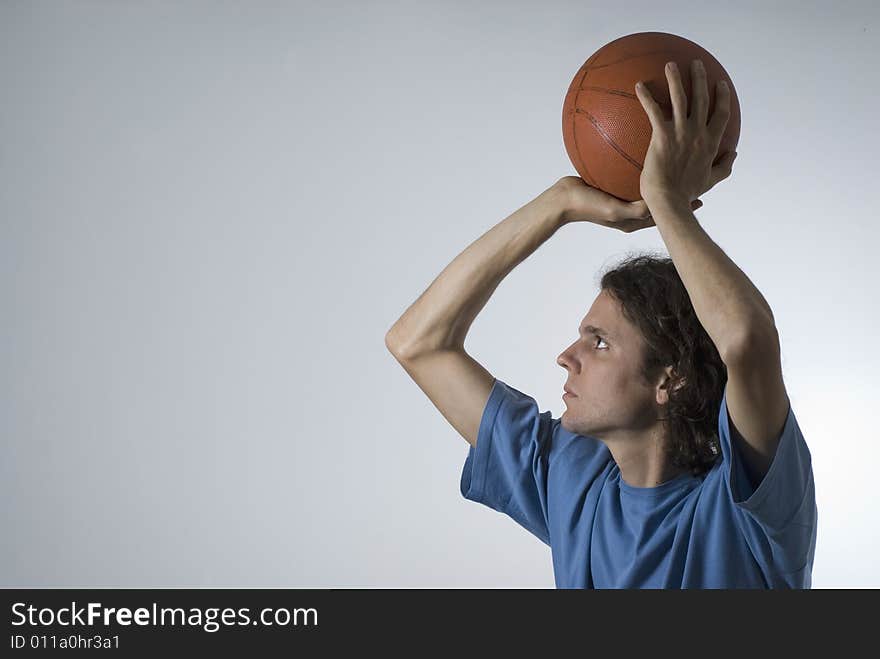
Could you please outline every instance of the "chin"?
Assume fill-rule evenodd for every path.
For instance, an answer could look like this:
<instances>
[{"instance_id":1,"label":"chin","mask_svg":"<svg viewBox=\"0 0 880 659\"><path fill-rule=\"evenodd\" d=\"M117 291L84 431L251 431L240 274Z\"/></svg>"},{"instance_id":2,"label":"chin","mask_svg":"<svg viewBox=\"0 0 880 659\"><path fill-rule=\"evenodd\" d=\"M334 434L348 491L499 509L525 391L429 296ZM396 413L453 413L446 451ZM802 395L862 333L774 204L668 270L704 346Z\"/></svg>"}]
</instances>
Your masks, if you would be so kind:
<instances>
[{"instance_id":1,"label":"chin","mask_svg":"<svg viewBox=\"0 0 880 659\"><path fill-rule=\"evenodd\" d=\"M560 426L567 431L577 435L594 437L588 423L581 419L578 419L571 414L567 409L560 419Z\"/></svg>"},{"instance_id":2,"label":"chin","mask_svg":"<svg viewBox=\"0 0 880 659\"><path fill-rule=\"evenodd\" d=\"M583 434L576 429L575 423L571 417L570 413L566 410L560 419L560 424L566 431L571 432L575 434Z\"/></svg>"}]
</instances>

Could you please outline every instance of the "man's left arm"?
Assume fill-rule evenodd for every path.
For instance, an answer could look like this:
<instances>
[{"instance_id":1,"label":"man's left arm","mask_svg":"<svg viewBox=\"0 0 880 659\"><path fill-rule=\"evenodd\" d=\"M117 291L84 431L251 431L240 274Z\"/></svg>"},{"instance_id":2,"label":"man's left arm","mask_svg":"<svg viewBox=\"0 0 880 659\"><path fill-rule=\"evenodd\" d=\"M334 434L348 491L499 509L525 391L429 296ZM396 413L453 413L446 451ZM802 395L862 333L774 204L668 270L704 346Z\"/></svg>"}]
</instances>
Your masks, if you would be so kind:
<instances>
[{"instance_id":1,"label":"man's left arm","mask_svg":"<svg viewBox=\"0 0 880 659\"><path fill-rule=\"evenodd\" d=\"M728 370L727 399L732 440L736 443L755 487L762 481L772 462L790 407L782 378L779 339L772 313L767 302L746 276L704 232L690 208L691 201L730 175L736 152L726 152L715 165L730 115L731 101L730 85L723 77L716 82L716 105L710 119L708 80L703 62L696 58L691 63L691 98L687 96L676 61L669 61L665 68L673 114L670 122L646 85L639 81L635 92L646 113L653 129L640 178L640 190L692 301L697 317L715 344Z\"/></svg>"},{"instance_id":2,"label":"man's left arm","mask_svg":"<svg viewBox=\"0 0 880 659\"><path fill-rule=\"evenodd\" d=\"M736 441L754 488L762 481L772 462L789 410L789 401L782 377L779 337L770 307L760 292L739 268L703 230L689 206L673 196L651 200L652 216L692 302L696 315L716 346L728 372L727 399L732 441Z\"/></svg>"}]
</instances>

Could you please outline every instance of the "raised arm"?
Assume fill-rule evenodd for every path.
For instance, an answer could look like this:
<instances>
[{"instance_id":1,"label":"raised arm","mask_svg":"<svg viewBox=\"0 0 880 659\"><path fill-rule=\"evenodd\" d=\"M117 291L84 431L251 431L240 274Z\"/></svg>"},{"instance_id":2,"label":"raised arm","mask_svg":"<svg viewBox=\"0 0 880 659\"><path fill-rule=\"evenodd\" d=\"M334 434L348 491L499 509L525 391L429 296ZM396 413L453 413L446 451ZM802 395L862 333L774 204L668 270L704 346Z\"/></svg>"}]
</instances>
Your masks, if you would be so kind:
<instances>
[{"instance_id":1,"label":"raised arm","mask_svg":"<svg viewBox=\"0 0 880 659\"><path fill-rule=\"evenodd\" d=\"M549 238L564 224L563 213L566 197L565 191L555 184L489 230L457 256L392 326L385 336L385 345L443 415L471 446L475 446L481 417L496 378L464 351L465 338L474 320L505 276Z\"/></svg>"}]
</instances>

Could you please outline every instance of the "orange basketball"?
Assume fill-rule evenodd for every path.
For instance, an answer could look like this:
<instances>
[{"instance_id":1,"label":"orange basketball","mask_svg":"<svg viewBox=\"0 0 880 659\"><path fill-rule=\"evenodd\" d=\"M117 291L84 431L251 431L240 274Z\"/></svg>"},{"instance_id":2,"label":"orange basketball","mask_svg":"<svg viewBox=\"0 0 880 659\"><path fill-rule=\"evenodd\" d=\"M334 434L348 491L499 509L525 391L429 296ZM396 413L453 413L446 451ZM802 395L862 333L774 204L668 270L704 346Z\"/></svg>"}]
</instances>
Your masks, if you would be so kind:
<instances>
[{"instance_id":1,"label":"orange basketball","mask_svg":"<svg viewBox=\"0 0 880 659\"><path fill-rule=\"evenodd\" d=\"M717 81L727 80L730 92L730 115L715 162L737 147L740 131L740 108L733 82L721 64L706 50L694 42L676 35L659 32L644 32L624 36L605 45L588 58L573 78L564 100L562 119L564 145L571 161L581 178L588 184L626 201L641 200L639 181L652 130L650 121L635 92L635 83L641 79L661 108L667 121L672 121L673 113L665 67L668 61L676 61L688 101L688 112L692 106L691 63L693 59L703 59L709 94L708 123L714 110Z\"/></svg>"}]
</instances>

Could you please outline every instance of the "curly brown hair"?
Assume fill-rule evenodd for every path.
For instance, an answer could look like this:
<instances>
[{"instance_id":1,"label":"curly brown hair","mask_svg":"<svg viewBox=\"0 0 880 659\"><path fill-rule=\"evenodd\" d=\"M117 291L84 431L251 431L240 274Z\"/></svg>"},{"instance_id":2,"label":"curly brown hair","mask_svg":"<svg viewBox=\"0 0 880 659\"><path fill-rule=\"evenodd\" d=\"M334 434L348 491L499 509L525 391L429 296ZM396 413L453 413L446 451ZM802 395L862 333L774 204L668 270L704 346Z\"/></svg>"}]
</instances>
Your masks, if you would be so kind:
<instances>
[{"instance_id":1,"label":"curly brown hair","mask_svg":"<svg viewBox=\"0 0 880 659\"><path fill-rule=\"evenodd\" d=\"M672 383L664 421L667 433L666 452L675 466L689 470L692 475L699 476L708 471L721 455L717 428L718 415L727 379L727 370L716 347L698 319L687 291L671 259L656 254L630 254L601 275L600 289L608 292L621 306L624 317L639 329L645 344L640 372L645 384L650 386L667 366L673 366Z\"/></svg>"}]
</instances>

